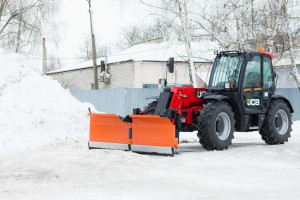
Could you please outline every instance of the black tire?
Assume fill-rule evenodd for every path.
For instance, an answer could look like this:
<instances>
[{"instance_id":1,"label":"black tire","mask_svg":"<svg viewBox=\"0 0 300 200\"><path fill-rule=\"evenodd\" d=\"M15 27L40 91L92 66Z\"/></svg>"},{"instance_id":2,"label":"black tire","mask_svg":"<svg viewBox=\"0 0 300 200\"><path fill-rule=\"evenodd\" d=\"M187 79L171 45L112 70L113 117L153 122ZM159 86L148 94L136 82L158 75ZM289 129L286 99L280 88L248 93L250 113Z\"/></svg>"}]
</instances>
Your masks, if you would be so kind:
<instances>
[{"instance_id":1,"label":"black tire","mask_svg":"<svg viewBox=\"0 0 300 200\"><path fill-rule=\"evenodd\" d=\"M232 144L233 134L235 129L234 126L235 125L234 114L231 107L225 102L211 102L203 106L205 107L200 111L198 118L198 125L197 123L198 132L197 136L198 136L200 144L207 150L221 150L228 149L228 146Z\"/></svg>"},{"instance_id":2,"label":"black tire","mask_svg":"<svg viewBox=\"0 0 300 200\"><path fill-rule=\"evenodd\" d=\"M292 123L290 110L286 103L279 99L271 102L270 104L261 128L259 132L265 142L266 143L271 145L278 144L283 144L284 142L288 142L288 138L290 137L291 127Z\"/></svg>"},{"instance_id":3,"label":"black tire","mask_svg":"<svg viewBox=\"0 0 300 200\"><path fill-rule=\"evenodd\" d=\"M149 103L147 107L145 109L145 113L148 115L154 115L155 111L158 101L154 101L150 103Z\"/></svg>"}]
</instances>

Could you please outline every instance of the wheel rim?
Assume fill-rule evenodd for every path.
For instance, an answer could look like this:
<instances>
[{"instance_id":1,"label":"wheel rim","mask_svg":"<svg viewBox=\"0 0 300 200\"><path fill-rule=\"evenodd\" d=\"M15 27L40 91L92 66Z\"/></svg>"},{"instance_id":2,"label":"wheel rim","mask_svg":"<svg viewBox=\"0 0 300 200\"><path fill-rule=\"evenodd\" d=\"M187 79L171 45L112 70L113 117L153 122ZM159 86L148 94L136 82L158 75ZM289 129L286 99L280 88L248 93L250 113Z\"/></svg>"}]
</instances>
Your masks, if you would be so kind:
<instances>
[{"instance_id":1,"label":"wheel rim","mask_svg":"<svg viewBox=\"0 0 300 200\"><path fill-rule=\"evenodd\" d=\"M221 140L225 140L227 139L229 135L231 130L230 121L230 117L224 112L223 112L219 114L216 119L216 131L217 137Z\"/></svg>"},{"instance_id":2,"label":"wheel rim","mask_svg":"<svg viewBox=\"0 0 300 200\"><path fill-rule=\"evenodd\" d=\"M288 128L289 120L287 114L284 110L278 110L275 115L275 124L277 132L281 135L283 135L287 132Z\"/></svg>"}]
</instances>

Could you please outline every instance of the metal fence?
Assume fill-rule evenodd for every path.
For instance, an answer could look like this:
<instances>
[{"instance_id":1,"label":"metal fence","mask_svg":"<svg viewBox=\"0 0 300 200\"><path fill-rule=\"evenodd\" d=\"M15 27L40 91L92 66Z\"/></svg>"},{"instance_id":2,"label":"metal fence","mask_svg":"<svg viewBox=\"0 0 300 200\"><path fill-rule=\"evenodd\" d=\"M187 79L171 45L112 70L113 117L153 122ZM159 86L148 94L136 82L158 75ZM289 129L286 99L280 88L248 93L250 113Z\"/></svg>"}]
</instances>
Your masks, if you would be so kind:
<instances>
[{"instance_id":1,"label":"metal fence","mask_svg":"<svg viewBox=\"0 0 300 200\"><path fill-rule=\"evenodd\" d=\"M107 113L114 113L121 116L125 116L132 113L133 108L143 108L147 105L154 100L146 98L158 96L162 89L146 88L145 89L139 88L130 88L126 89L120 88L115 89L89 90L71 91L72 95L82 102L88 102L94 105L97 110ZM295 88L279 88L276 93L286 97L291 103L294 109L293 120L300 120L300 93L299 89Z\"/></svg>"},{"instance_id":2,"label":"metal fence","mask_svg":"<svg viewBox=\"0 0 300 200\"><path fill-rule=\"evenodd\" d=\"M88 102L94 105L97 110L102 112L109 113L114 113L121 116L125 116L129 114L132 114L133 108L143 108L150 103L154 99L146 99L154 96L158 96L162 89L148 88L145 89L141 88L130 88L126 89L120 88L114 89L90 90L71 91L72 95L82 102Z\"/></svg>"},{"instance_id":3,"label":"metal fence","mask_svg":"<svg viewBox=\"0 0 300 200\"><path fill-rule=\"evenodd\" d=\"M292 119L295 120L300 120L300 90L297 88L278 88L275 93L283 96L287 98L291 103L294 110L294 113L292 115Z\"/></svg>"}]
</instances>

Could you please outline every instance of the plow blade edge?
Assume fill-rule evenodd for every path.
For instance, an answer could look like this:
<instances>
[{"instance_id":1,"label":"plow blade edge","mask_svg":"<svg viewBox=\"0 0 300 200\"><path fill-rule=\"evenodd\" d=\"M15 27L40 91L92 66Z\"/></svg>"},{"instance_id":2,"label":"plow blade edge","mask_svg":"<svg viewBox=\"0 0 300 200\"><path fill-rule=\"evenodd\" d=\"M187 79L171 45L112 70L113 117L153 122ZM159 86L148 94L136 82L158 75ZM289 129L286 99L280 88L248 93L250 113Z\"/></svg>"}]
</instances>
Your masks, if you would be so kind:
<instances>
[{"instance_id":1,"label":"plow blade edge","mask_svg":"<svg viewBox=\"0 0 300 200\"><path fill-rule=\"evenodd\" d=\"M98 148L122 150L131 150L135 152L150 153L173 155L178 147L178 141L175 137L175 127L168 119L153 115L130 115L125 122L120 120L118 116L114 114L90 114L90 135L89 148Z\"/></svg>"}]
</instances>

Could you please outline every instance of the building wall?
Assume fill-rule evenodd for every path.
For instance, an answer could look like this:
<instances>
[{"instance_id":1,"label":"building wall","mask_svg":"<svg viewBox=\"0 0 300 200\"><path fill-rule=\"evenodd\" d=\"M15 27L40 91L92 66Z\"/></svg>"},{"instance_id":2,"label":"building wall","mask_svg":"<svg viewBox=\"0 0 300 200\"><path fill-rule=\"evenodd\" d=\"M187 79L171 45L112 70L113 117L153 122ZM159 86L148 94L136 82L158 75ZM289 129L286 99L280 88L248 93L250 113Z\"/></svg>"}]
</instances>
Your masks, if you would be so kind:
<instances>
[{"instance_id":1,"label":"building wall","mask_svg":"<svg viewBox=\"0 0 300 200\"><path fill-rule=\"evenodd\" d=\"M166 62L143 62L139 63L136 63L136 77L135 86L139 88L143 87L144 84L158 84L158 80L164 78L166 78ZM169 86L170 85L190 85L189 71L188 64L186 63L175 63L175 66L174 73L170 74L171 73L167 73L167 78ZM196 63L196 72L201 74L201 77L205 77L206 80L206 76L208 73L209 68L210 64L208 63Z\"/></svg>"},{"instance_id":2,"label":"building wall","mask_svg":"<svg viewBox=\"0 0 300 200\"><path fill-rule=\"evenodd\" d=\"M57 80L64 88L72 90L86 89L90 89L92 88L93 80L93 69L91 68L86 68L88 69L83 69L71 71L62 72L50 74L47 75L51 76L54 80Z\"/></svg>"},{"instance_id":3,"label":"building wall","mask_svg":"<svg viewBox=\"0 0 300 200\"><path fill-rule=\"evenodd\" d=\"M54 80L57 80L65 89L75 90L92 89L93 83L94 83L93 68L86 68L82 69L49 74L47 75L51 76ZM103 82L99 81L99 88L129 88L134 87L134 62L130 61L131 62L126 62L109 64L109 71L111 74L111 83L107 85ZM100 76L100 68L98 68L98 76Z\"/></svg>"},{"instance_id":4,"label":"building wall","mask_svg":"<svg viewBox=\"0 0 300 200\"><path fill-rule=\"evenodd\" d=\"M134 88L135 86L134 79L135 69L134 65L136 64L132 61L128 61L128 62L115 63L107 65L109 66L109 72L111 75L111 79L110 84L106 84L100 81L99 88Z\"/></svg>"},{"instance_id":5,"label":"building wall","mask_svg":"<svg viewBox=\"0 0 300 200\"><path fill-rule=\"evenodd\" d=\"M103 82L99 82L99 88L142 88L147 84L158 88L158 79L166 78L166 62L146 62L128 61L125 62L109 64L109 72L111 75L111 79L110 84L106 84ZM57 80L61 83L63 87L71 90L75 90L92 89L93 81L93 70L94 69L90 68L83 69L49 74L53 79ZM175 63L175 69L173 74L168 73L167 76L169 85L190 85L188 66L187 63ZM207 74L208 69L211 64L204 63L206 64L196 63L197 72L203 74ZM98 75L100 75L100 68L98 71Z\"/></svg>"}]
</instances>

